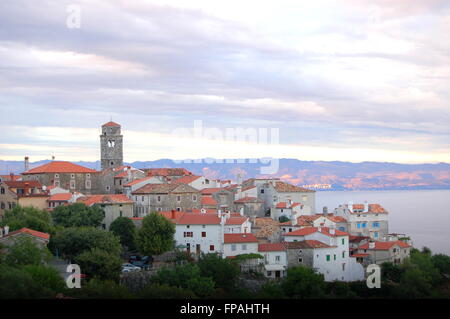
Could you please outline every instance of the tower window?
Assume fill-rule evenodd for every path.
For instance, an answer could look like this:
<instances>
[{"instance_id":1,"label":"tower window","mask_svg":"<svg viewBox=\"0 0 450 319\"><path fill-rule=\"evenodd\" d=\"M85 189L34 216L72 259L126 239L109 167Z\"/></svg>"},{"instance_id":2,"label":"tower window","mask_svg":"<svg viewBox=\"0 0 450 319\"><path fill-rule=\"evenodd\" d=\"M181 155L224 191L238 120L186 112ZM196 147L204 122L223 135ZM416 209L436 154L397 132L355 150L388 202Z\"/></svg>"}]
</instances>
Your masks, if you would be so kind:
<instances>
[{"instance_id":1,"label":"tower window","mask_svg":"<svg viewBox=\"0 0 450 319\"><path fill-rule=\"evenodd\" d=\"M114 166L114 162L111 162L111 166Z\"/></svg>"},{"instance_id":2,"label":"tower window","mask_svg":"<svg viewBox=\"0 0 450 319\"><path fill-rule=\"evenodd\" d=\"M115 141L113 140L109 140L108 143L108 147L112 147L110 148L115 147Z\"/></svg>"}]
</instances>

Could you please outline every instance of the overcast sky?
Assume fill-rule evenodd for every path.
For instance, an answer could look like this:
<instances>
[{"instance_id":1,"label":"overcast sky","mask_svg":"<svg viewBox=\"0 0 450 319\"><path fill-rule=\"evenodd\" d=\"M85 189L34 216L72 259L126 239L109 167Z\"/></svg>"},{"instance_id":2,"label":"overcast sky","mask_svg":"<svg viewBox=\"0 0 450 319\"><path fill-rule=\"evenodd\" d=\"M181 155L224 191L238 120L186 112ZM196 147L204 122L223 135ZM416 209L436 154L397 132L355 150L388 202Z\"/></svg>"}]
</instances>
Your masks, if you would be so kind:
<instances>
[{"instance_id":1,"label":"overcast sky","mask_svg":"<svg viewBox=\"0 0 450 319\"><path fill-rule=\"evenodd\" d=\"M386 161L409 163L432 162L450 162L450 1L426 0L345 0L337 1L239 0L122 1L2 0L0 6L0 160L21 160L27 154L33 161L55 157L61 160L98 160L100 126L111 119L123 125L125 161L210 157L223 158L275 157L307 160ZM225 132L226 128L262 129L279 128L279 145L264 145L263 134L258 135L259 144L220 141L192 135L181 139L174 135L174 129L194 128L194 121L202 121L203 128L217 128L216 132ZM79 4L81 9L81 28L68 28L67 23L69 4Z\"/></svg>"}]
</instances>

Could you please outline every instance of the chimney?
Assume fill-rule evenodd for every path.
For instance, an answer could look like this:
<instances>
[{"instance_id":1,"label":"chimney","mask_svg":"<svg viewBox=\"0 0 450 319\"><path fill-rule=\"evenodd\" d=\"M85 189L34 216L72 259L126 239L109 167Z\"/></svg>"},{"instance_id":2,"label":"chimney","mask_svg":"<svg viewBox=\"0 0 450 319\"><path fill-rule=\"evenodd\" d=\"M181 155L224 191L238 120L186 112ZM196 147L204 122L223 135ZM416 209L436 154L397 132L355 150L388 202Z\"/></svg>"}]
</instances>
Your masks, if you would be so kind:
<instances>
[{"instance_id":1,"label":"chimney","mask_svg":"<svg viewBox=\"0 0 450 319\"><path fill-rule=\"evenodd\" d=\"M348 208L352 213L353 211L353 201L349 201L348 204Z\"/></svg>"},{"instance_id":2,"label":"chimney","mask_svg":"<svg viewBox=\"0 0 450 319\"><path fill-rule=\"evenodd\" d=\"M14 173L11 172L10 175L10 181L14 181Z\"/></svg>"},{"instance_id":3,"label":"chimney","mask_svg":"<svg viewBox=\"0 0 450 319\"><path fill-rule=\"evenodd\" d=\"M369 249L375 249L375 242L371 241L369 243Z\"/></svg>"},{"instance_id":4,"label":"chimney","mask_svg":"<svg viewBox=\"0 0 450 319\"><path fill-rule=\"evenodd\" d=\"M324 206L323 209L323 215L326 216L328 215L328 210L327 206Z\"/></svg>"},{"instance_id":5,"label":"chimney","mask_svg":"<svg viewBox=\"0 0 450 319\"><path fill-rule=\"evenodd\" d=\"M24 163L24 167L25 171L28 171L29 169L29 157L27 157L29 156L25 157Z\"/></svg>"},{"instance_id":6,"label":"chimney","mask_svg":"<svg viewBox=\"0 0 450 319\"><path fill-rule=\"evenodd\" d=\"M362 211L366 213L369 212L369 205L367 201L365 201L364 204L364 211Z\"/></svg>"},{"instance_id":7,"label":"chimney","mask_svg":"<svg viewBox=\"0 0 450 319\"><path fill-rule=\"evenodd\" d=\"M55 159L55 156L52 156L52 161L56 160Z\"/></svg>"}]
</instances>

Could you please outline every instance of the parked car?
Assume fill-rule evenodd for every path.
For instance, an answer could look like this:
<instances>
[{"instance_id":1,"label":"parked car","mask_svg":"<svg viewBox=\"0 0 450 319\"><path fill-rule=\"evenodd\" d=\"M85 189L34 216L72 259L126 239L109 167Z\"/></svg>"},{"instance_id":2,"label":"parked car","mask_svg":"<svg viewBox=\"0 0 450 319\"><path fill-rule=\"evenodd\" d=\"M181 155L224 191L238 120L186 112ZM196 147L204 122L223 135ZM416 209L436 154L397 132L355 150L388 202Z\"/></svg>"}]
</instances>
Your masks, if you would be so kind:
<instances>
[{"instance_id":1,"label":"parked car","mask_svg":"<svg viewBox=\"0 0 450 319\"><path fill-rule=\"evenodd\" d=\"M122 272L125 272L140 271L141 269L142 268L129 263L126 263L122 265Z\"/></svg>"},{"instance_id":2,"label":"parked car","mask_svg":"<svg viewBox=\"0 0 450 319\"><path fill-rule=\"evenodd\" d=\"M150 267L149 262L150 264L150 257L148 256L141 257L136 255L134 256L130 256L129 262L133 265L139 267L143 269L149 269Z\"/></svg>"}]
</instances>

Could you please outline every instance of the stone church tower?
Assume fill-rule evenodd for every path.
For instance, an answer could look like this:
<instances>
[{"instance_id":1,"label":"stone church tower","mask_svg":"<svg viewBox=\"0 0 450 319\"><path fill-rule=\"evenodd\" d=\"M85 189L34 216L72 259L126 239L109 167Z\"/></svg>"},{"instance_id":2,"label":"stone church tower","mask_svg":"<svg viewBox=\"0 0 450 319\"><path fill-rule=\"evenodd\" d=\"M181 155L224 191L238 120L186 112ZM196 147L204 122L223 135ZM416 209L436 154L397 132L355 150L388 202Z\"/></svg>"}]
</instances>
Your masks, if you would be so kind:
<instances>
[{"instance_id":1,"label":"stone church tower","mask_svg":"<svg viewBox=\"0 0 450 319\"><path fill-rule=\"evenodd\" d=\"M121 134L121 126L118 124L111 121L103 125L102 126L102 135L100 136L101 146L101 166L102 170L109 168L113 168L118 167L123 165L123 137Z\"/></svg>"}]
</instances>

